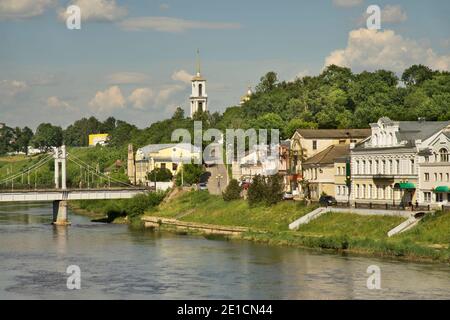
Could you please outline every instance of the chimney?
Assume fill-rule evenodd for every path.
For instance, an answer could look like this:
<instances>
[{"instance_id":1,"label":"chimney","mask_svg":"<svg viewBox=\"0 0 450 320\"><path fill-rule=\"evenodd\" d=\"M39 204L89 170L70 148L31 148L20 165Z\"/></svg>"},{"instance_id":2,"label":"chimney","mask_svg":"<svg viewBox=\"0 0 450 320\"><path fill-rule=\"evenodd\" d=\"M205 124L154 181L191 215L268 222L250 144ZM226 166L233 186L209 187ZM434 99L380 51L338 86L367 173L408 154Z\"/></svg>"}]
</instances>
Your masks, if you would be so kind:
<instances>
[{"instance_id":1,"label":"chimney","mask_svg":"<svg viewBox=\"0 0 450 320\"><path fill-rule=\"evenodd\" d=\"M128 153L127 170L127 174L130 181L134 186L136 183L136 179L135 160L133 146L134 145L130 144L128 146Z\"/></svg>"}]
</instances>

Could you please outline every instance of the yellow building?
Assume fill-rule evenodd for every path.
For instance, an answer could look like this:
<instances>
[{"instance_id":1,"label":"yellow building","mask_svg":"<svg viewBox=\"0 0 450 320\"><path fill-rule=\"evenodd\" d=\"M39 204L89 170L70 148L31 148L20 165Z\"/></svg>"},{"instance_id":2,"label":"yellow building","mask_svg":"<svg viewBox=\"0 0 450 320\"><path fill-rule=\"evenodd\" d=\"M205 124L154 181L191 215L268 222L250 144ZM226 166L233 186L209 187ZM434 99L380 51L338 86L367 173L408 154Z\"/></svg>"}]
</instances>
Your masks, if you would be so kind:
<instances>
[{"instance_id":1,"label":"yellow building","mask_svg":"<svg viewBox=\"0 0 450 320\"><path fill-rule=\"evenodd\" d=\"M89 146L104 145L107 143L109 136L108 134L90 134L89 137Z\"/></svg>"},{"instance_id":2,"label":"yellow building","mask_svg":"<svg viewBox=\"0 0 450 320\"><path fill-rule=\"evenodd\" d=\"M165 168L171 171L171 173L175 176L182 166L183 163L189 163L193 162L193 159L201 159L201 152L199 148L189 144L151 144L137 150L135 157L129 154L128 166L129 166L128 174L131 182L139 184L146 184L148 181L147 174L156 168ZM134 164L134 168L130 170L131 165ZM133 152L132 147L128 152Z\"/></svg>"},{"instance_id":3,"label":"yellow building","mask_svg":"<svg viewBox=\"0 0 450 320\"><path fill-rule=\"evenodd\" d=\"M346 190L346 173L345 166L346 160L349 156L350 152L350 146L345 144L339 145L330 145L328 148L303 162L303 169L304 179L308 184L310 200L318 200L323 193L337 198L339 192L339 197L338 201L347 201L342 196L349 193Z\"/></svg>"}]
</instances>

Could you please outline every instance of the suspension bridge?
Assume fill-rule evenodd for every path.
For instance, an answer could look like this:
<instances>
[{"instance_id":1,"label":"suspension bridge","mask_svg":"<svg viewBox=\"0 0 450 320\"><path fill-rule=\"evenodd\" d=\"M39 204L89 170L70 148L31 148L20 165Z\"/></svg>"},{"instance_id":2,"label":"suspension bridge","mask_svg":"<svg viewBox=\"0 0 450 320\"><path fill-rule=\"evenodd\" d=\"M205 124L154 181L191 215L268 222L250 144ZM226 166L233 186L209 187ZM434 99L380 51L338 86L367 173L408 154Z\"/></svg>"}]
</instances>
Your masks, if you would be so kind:
<instances>
[{"instance_id":1,"label":"suspension bridge","mask_svg":"<svg viewBox=\"0 0 450 320\"><path fill-rule=\"evenodd\" d=\"M56 225L69 225L67 210L69 200L100 200L129 199L137 195L149 192L149 188L141 188L119 180L114 178L107 174L100 172L97 165L96 168L90 165L73 154L66 152L66 146L54 148L53 152L49 153L31 166L19 172L10 175L0 180L0 184L4 189L0 189L0 202L30 202L53 201L53 223ZM54 184L53 188L38 188L37 174L38 170L47 165L50 161L54 161ZM82 175L77 188L71 187L67 188L67 161L71 162L80 168L81 174L84 173L84 181ZM15 182L22 187L24 186L24 178L27 182L28 189L15 189ZM31 179L34 173L34 185ZM17 183L20 179L21 183Z\"/></svg>"}]
</instances>

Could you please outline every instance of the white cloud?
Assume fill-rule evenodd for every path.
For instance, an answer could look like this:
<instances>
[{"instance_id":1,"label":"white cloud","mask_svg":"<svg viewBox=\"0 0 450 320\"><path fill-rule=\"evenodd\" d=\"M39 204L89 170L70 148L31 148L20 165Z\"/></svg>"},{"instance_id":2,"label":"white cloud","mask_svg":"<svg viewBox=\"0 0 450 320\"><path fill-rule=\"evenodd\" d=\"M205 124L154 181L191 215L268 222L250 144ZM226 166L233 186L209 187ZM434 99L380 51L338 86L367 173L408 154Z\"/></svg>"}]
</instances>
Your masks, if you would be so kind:
<instances>
[{"instance_id":1,"label":"white cloud","mask_svg":"<svg viewBox=\"0 0 450 320\"><path fill-rule=\"evenodd\" d=\"M363 0L333 0L333 4L336 6L343 7L352 7L361 5L363 2Z\"/></svg>"},{"instance_id":2,"label":"white cloud","mask_svg":"<svg viewBox=\"0 0 450 320\"><path fill-rule=\"evenodd\" d=\"M332 64L349 67L357 70L373 70L382 68L400 72L414 64L425 64L435 69L446 70L450 70L450 56L440 56L435 53L432 48L423 45L414 40L405 38L391 30L378 31L361 28L361 29L350 31L348 39L347 48L333 51L325 60L325 66Z\"/></svg>"},{"instance_id":3,"label":"white cloud","mask_svg":"<svg viewBox=\"0 0 450 320\"><path fill-rule=\"evenodd\" d=\"M146 106L153 102L154 94L153 90L150 88L139 88L134 90L128 98L128 100L132 103L134 108L141 109L145 109Z\"/></svg>"},{"instance_id":4,"label":"white cloud","mask_svg":"<svg viewBox=\"0 0 450 320\"><path fill-rule=\"evenodd\" d=\"M119 87L117 86L112 86L104 91L98 91L93 99L89 102L89 106L93 109L99 112L111 111L111 110L124 108L126 106L126 102Z\"/></svg>"},{"instance_id":5,"label":"white cloud","mask_svg":"<svg viewBox=\"0 0 450 320\"><path fill-rule=\"evenodd\" d=\"M26 18L40 15L44 13L46 9L56 4L56 0L0 0L0 18L11 19L15 19Z\"/></svg>"},{"instance_id":6,"label":"white cloud","mask_svg":"<svg viewBox=\"0 0 450 320\"><path fill-rule=\"evenodd\" d=\"M0 95L4 97L13 97L20 93L21 93L28 90L29 86L26 82L17 80L3 80L1 81L0 82Z\"/></svg>"},{"instance_id":7,"label":"white cloud","mask_svg":"<svg viewBox=\"0 0 450 320\"><path fill-rule=\"evenodd\" d=\"M115 0L72 0L69 5L75 5L81 8L81 19L84 21L115 21L120 19L127 15L127 8L120 6L118 6ZM61 8L58 15L59 19L65 21L67 17L66 8Z\"/></svg>"},{"instance_id":8,"label":"white cloud","mask_svg":"<svg viewBox=\"0 0 450 320\"><path fill-rule=\"evenodd\" d=\"M67 102L62 100L56 96L52 96L47 99L47 106L53 109L57 109L70 110L72 109L72 106Z\"/></svg>"},{"instance_id":9,"label":"white cloud","mask_svg":"<svg viewBox=\"0 0 450 320\"><path fill-rule=\"evenodd\" d=\"M133 72L120 72L112 74L111 74L107 76L107 79L108 83L113 84L139 84L147 81L148 80L148 76L146 74Z\"/></svg>"},{"instance_id":10,"label":"white cloud","mask_svg":"<svg viewBox=\"0 0 450 320\"><path fill-rule=\"evenodd\" d=\"M242 26L238 23L216 22L208 22L188 20L168 17L138 17L124 20L119 24L123 29L133 31L146 30L146 29L163 32L178 33L187 31L193 29L210 29L221 30L238 29Z\"/></svg>"},{"instance_id":11,"label":"white cloud","mask_svg":"<svg viewBox=\"0 0 450 320\"><path fill-rule=\"evenodd\" d=\"M157 95L155 100L156 104L161 104L165 102L170 98L176 93L181 91L185 89L185 86L179 85L169 85L171 86L167 86L159 91Z\"/></svg>"},{"instance_id":12,"label":"white cloud","mask_svg":"<svg viewBox=\"0 0 450 320\"><path fill-rule=\"evenodd\" d=\"M184 70L178 70L180 71L175 71L172 75L172 80L179 81L184 82L182 83L190 84L192 80L193 76L186 71Z\"/></svg>"}]
</instances>

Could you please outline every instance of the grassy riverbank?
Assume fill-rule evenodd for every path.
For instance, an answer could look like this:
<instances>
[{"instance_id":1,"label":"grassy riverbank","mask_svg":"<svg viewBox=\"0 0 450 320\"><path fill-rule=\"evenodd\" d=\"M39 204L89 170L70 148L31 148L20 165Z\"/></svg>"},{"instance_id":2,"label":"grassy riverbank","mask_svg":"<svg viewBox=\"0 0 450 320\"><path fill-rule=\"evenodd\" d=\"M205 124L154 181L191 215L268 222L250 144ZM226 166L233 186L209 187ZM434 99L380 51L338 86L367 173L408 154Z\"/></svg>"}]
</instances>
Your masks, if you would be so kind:
<instances>
[{"instance_id":1,"label":"grassy riverbank","mask_svg":"<svg viewBox=\"0 0 450 320\"><path fill-rule=\"evenodd\" d=\"M365 216L343 213L329 213L303 226L297 231L288 230L288 224L314 209L314 207L307 207L297 202L283 202L271 207L260 206L256 207L249 207L246 201L240 200L225 203L221 197L198 191L185 193L146 212L147 215L175 218L184 221L206 223L220 225L248 227L252 230L242 235L243 239L276 245L282 245L367 254L371 255L395 257L414 260L425 260L445 262L450 262L450 213L438 213L434 216L427 217L416 227L409 231L391 238L387 237L387 232L405 220L399 217L373 216Z\"/></svg>"}]
</instances>

